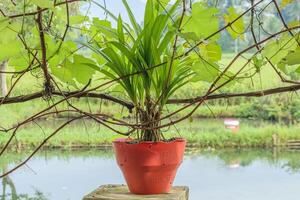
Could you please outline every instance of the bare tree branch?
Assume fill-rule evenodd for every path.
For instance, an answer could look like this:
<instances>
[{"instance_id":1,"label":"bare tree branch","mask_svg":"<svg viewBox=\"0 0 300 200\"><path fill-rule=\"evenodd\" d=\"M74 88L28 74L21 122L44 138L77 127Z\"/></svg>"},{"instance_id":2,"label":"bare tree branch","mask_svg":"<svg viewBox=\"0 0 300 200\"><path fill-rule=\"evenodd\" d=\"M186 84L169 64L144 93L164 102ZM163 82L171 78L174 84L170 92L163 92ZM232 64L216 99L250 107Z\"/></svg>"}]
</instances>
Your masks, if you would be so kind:
<instances>
[{"instance_id":1,"label":"bare tree branch","mask_svg":"<svg viewBox=\"0 0 300 200\"><path fill-rule=\"evenodd\" d=\"M52 88L51 82L50 75L48 71L47 60L46 48L44 32L43 24L42 19L42 14L41 9L42 8L38 7L38 12L37 23L39 31L40 41L42 56L41 67L43 71L45 80L44 84L45 90L45 95L49 97L51 95L53 86Z\"/></svg>"},{"instance_id":2,"label":"bare tree branch","mask_svg":"<svg viewBox=\"0 0 300 200\"><path fill-rule=\"evenodd\" d=\"M107 94L96 93L90 92L85 92L81 93L80 91L66 92L60 92L54 91L53 90L52 95L59 96L64 97L62 96L76 98L88 97L101 99L108 100L126 107L127 108L131 111L134 107L135 106L131 103L116 97L111 96ZM26 95L22 95L13 97L8 97L4 99L3 97L0 98L0 102L2 102L2 104L11 104L24 102L36 99L41 98L44 96L44 91L39 91L41 92L38 92Z\"/></svg>"},{"instance_id":3,"label":"bare tree branch","mask_svg":"<svg viewBox=\"0 0 300 200\"><path fill-rule=\"evenodd\" d=\"M288 92L293 92L299 90L300 90L300 85L290 85L292 86L280 87L257 91L242 93L230 93L218 94L210 95L206 97L206 100L223 99L231 98L236 97L260 97L274 94ZM188 103L197 102L203 99L204 97L205 96L202 96L191 99L190 98L184 99L171 99L166 103L171 104L175 104Z\"/></svg>"}]
</instances>

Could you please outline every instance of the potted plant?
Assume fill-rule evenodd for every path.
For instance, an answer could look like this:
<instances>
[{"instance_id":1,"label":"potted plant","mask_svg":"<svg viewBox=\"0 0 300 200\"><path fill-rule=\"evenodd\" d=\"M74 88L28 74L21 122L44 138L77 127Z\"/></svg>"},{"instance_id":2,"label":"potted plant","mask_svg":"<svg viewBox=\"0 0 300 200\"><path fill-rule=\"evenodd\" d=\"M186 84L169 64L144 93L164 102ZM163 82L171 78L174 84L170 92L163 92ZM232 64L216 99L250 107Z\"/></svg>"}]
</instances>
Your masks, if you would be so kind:
<instances>
[{"instance_id":1,"label":"potted plant","mask_svg":"<svg viewBox=\"0 0 300 200\"><path fill-rule=\"evenodd\" d=\"M134 106L134 110L137 122L141 125L136 126L135 139L118 139L113 142L113 146L115 151L117 162L123 173L128 185L130 192L138 194L154 194L165 193L169 191L172 185L176 172L182 161L186 143L186 140L182 138L165 138L160 128L161 122L161 116L167 101L173 93L187 83L193 74L191 70L192 59L187 56L181 59L173 59L181 49L177 49L180 42L177 35L179 25L182 21L181 12L178 11L182 1L177 1L171 5L163 5L158 1L147 1L143 25L139 25L126 1L122 1L127 10L131 25L124 23L121 17L116 17L107 11L117 22L117 28L114 29L108 26L104 26L104 21L98 26L103 28L103 37L94 40L94 45L88 45L96 54L95 57L104 62L103 66L100 71L112 80L121 77L118 82ZM127 76L137 72L143 72L135 76Z\"/></svg>"},{"instance_id":2,"label":"potted plant","mask_svg":"<svg viewBox=\"0 0 300 200\"><path fill-rule=\"evenodd\" d=\"M190 1L170 1L148 0L146 4L144 18L142 25L138 23L126 0L122 0L131 24L124 22L120 16L115 16L103 6L99 5L115 23L115 28L109 20L94 19L91 32L95 34L88 46L93 52L92 56L99 64L87 64L98 70L113 82L117 82L119 89L121 86L124 95L129 99L133 106L136 120L136 124L123 124L131 128L134 133L135 139L117 139L113 143L117 161L124 175L130 191L137 194L155 194L168 192L172 185L176 172L182 161L186 142L184 138L164 138L161 128L168 126L164 122L167 118L163 113L170 97L179 89L191 82L202 81L212 83L207 91L207 95L230 82L234 82L234 74L226 70L222 70L218 63L221 58L221 47L217 42L221 30L219 26L219 10L203 2L196 2L190 5ZM224 21L228 23L227 30L234 39L241 37L244 27L243 21L232 6L224 16ZM231 23L235 23L241 34L231 29Z\"/></svg>"}]
</instances>

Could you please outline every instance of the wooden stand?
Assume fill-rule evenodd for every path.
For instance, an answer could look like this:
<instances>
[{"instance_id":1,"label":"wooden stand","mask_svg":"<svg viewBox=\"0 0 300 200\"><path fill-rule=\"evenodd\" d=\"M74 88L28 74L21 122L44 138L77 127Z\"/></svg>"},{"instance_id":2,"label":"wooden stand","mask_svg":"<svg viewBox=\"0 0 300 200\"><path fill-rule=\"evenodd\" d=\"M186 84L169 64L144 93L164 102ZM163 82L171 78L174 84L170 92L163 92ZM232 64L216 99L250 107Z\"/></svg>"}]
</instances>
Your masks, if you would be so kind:
<instances>
[{"instance_id":1,"label":"wooden stand","mask_svg":"<svg viewBox=\"0 0 300 200\"><path fill-rule=\"evenodd\" d=\"M185 186L174 186L170 192L166 194L152 195L137 195L129 193L128 187L125 185L104 185L102 186L101 186L96 190L89 194L84 197L83 200L136 200L188 200L189 194L189 188Z\"/></svg>"}]
</instances>

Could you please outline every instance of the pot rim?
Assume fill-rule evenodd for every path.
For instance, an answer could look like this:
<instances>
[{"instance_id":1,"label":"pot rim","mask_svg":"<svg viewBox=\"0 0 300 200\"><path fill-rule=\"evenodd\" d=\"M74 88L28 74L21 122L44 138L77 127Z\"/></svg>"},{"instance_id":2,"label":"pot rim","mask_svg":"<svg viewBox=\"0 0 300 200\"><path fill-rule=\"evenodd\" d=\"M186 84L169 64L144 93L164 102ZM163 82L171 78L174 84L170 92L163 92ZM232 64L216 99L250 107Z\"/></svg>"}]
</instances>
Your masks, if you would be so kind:
<instances>
[{"instance_id":1,"label":"pot rim","mask_svg":"<svg viewBox=\"0 0 300 200\"><path fill-rule=\"evenodd\" d=\"M145 144L157 144L155 143L163 144L167 144L177 142L175 143L180 142L186 142L186 139L184 138L175 138L174 140L168 141L154 141L156 142L150 141L142 141L138 143L129 143L127 142L132 141L132 139L124 138L118 138L111 142L114 144L121 143L125 143L130 145Z\"/></svg>"}]
</instances>

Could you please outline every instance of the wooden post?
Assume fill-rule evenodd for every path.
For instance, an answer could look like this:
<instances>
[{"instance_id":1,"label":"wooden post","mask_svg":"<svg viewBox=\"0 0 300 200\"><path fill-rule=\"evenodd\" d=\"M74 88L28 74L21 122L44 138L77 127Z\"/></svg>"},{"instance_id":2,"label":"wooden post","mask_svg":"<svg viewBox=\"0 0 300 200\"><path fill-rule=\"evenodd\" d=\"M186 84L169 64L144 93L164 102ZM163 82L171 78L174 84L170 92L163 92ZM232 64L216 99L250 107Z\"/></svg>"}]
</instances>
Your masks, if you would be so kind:
<instances>
[{"instance_id":1,"label":"wooden post","mask_svg":"<svg viewBox=\"0 0 300 200\"><path fill-rule=\"evenodd\" d=\"M273 142L273 146L275 146L275 147L279 146L279 139L277 134L273 134L272 137Z\"/></svg>"},{"instance_id":2,"label":"wooden post","mask_svg":"<svg viewBox=\"0 0 300 200\"><path fill-rule=\"evenodd\" d=\"M4 96L7 94L7 89L6 78L6 74L4 73L0 73L0 81L1 95ZM4 62L0 63L0 70L1 72L5 72L7 67L6 67L8 62L6 61L2 61Z\"/></svg>"},{"instance_id":3,"label":"wooden post","mask_svg":"<svg viewBox=\"0 0 300 200\"><path fill-rule=\"evenodd\" d=\"M129 193L128 187L125 185L104 185L102 186L101 186L96 190L89 194L84 197L83 200L126 200L178 200L188 200L189 194L189 188L185 186L176 186L172 188L170 192L166 194L152 195L137 195Z\"/></svg>"}]
</instances>

